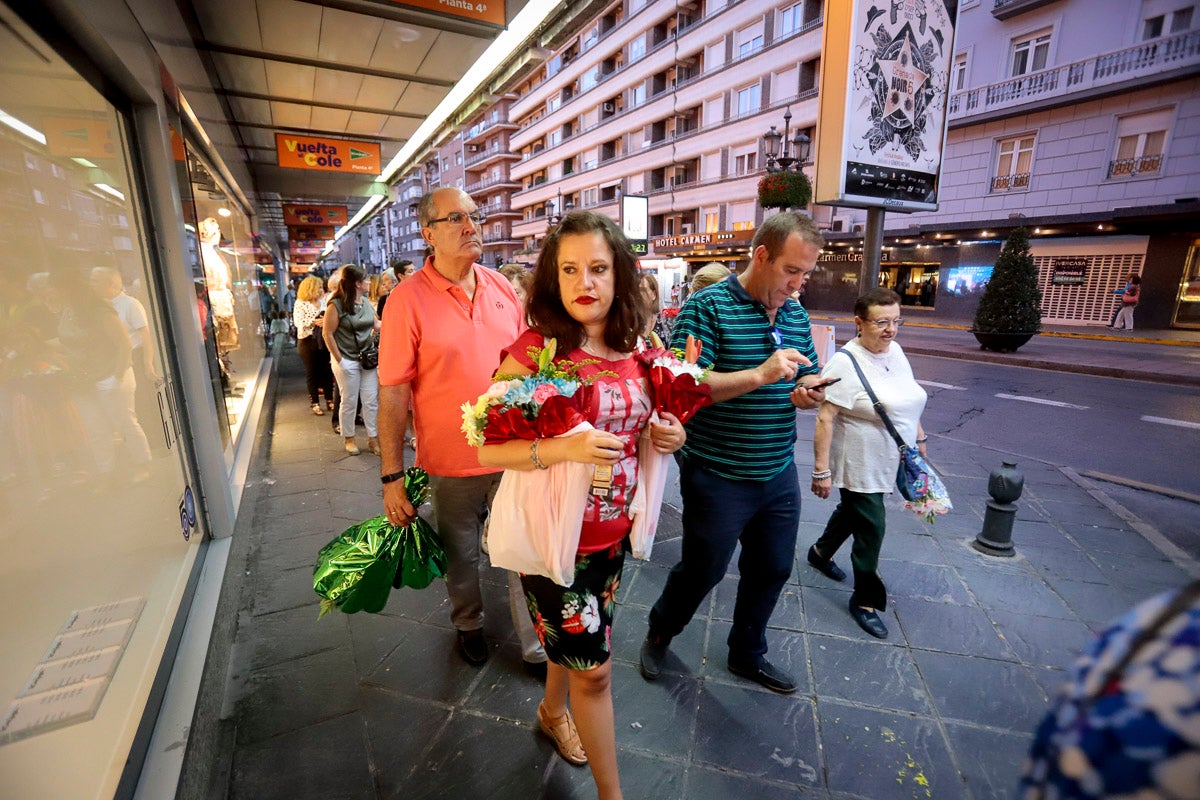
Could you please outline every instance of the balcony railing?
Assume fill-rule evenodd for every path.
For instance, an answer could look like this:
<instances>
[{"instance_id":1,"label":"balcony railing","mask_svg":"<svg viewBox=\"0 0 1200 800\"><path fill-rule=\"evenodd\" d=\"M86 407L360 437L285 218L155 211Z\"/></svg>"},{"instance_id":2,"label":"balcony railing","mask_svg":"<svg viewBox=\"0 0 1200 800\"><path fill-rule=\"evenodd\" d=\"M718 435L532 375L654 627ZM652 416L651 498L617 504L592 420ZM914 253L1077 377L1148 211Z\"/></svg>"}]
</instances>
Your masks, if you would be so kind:
<instances>
[{"instance_id":1,"label":"balcony railing","mask_svg":"<svg viewBox=\"0 0 1200 800\"><path fill-rule=\"evenodd\" d=\"M509 185L513 187L518 187L521 181L504 176L498 177L489 177L466 186L465 191L470 194L498 185Z\"/></svg>"},{"instance_id":2,"label":"balcony railing","mask_svg":"<svg viewBox=\"0 0 1200 800\"><path fill-rule=\"evenodd\" d=\"M1162 162L1162 154L1153 155L1127 159L1110 160L1108 170L1108 178L1140 176L1159 173Z\"/></svg>"},{"instance_id":3,"label":"balcony railing","mask_svg":"<svg viewBox=\"0 0 1200 800\"><path fill-rule=\"evenodd\" d=\"M1200 30L1162 37L1114 52L1099 55L1069 64L1016 77L999 83L955 93L949 98L949 116L952 120L1094 89L1121 82L1147 77L1164 71L1200 65Z\"/></svg>"},{"instance_id":4,"label":"balcony railing","mask_svg":"<svg viewBox=\"0 0 1200 800\"><path fill-rule=\"evenodd\" d=\"M1003 192L1018 189L1028 189L1030 180L1030 173L1020 173L1001 176L992 177L990 192Z\"/></svg>"},{"instance_id":5,"label":"balcony railing","mask_svg":"<svg viewBox=\"0 0 1200 800\"><path fill-rule=\"evenodd\" d=\"M1000 21L1035 9L1055 1L1056 0L994 0L992 11L993 16Z\"/></svg>"},{"instance_id":6,"label":"balcony railing","mask_svg":"<svg viewBox=\"0 0 1200 800\"><path fill-rule=\"evenodd\" d=\"M497 158L504 158L519 159L520 155L509 150L497 146L485 150L466 159L464 166L471 167L488 161Z\"/></svg>"}]
</instances>

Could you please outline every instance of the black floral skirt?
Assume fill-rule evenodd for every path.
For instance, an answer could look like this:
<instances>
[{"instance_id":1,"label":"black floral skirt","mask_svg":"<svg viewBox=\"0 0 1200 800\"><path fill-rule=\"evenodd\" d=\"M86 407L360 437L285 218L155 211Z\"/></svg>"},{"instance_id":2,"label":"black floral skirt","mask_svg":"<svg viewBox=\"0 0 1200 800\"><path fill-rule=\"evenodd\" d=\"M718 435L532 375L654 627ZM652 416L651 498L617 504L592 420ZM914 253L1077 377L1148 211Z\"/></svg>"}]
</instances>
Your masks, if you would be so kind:
<instances>
[{"instance_id":1,"label":"black floral skirt","mask_svg":"<svg viewBox=\"0 0 1200 800\"><path fill-rule=\"evenodd\" d=\"M603 550L577 557L573 585L564 588L543 576L521 574L521 580L528 608L542 645L550 661L571 670L587 671L603 665L611 656L611 631L615 607L615 595L620 583L628 539Z\"/></svg>"}]
</instances>

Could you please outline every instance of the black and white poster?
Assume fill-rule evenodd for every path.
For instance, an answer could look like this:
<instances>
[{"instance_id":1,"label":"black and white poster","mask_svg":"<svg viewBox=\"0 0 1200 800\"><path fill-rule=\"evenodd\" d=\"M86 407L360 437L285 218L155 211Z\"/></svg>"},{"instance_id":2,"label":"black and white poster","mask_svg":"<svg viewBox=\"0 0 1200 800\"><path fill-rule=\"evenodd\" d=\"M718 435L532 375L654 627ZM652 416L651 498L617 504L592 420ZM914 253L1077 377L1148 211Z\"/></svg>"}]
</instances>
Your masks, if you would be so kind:
<instances>
[{"instance_id":1,"label":"black and white poster","mask_svg":"<svg viewBox=\"0 0 1200 800\"><path fill-rule=\"evenodd\" d=\"M893 208L899 210L935 210L946 131L946 112L957 8L957 0L831 0L827 3L818 137L817 202L852 206Z\"/></svg>"}]
</instances>

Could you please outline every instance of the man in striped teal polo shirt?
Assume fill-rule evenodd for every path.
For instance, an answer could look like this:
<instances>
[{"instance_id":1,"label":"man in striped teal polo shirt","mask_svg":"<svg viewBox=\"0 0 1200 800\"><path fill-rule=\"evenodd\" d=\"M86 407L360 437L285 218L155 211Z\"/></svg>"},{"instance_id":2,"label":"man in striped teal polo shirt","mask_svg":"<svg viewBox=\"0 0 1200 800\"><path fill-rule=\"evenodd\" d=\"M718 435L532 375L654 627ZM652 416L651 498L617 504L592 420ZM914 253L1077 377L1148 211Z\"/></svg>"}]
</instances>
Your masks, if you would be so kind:
<instances>
[{"instance_id":1,"label":"man in striped teal polo shirt","mask_svg":"<svg viewBox=\"0 0 1200 800\"><path fill-rule=\"evenodd\" d=\"M824 400L824 390L808 388L817 383L819 370L807 313L792 296L805 285L825 241L809 216L787 211L768 218L753 236L750 267L688 300L673 326L672 345L682 349L689 334L704 343L699 363L708 370L714 405L699 411L687 425L688 441L683 449L680 470L684 529L681 561L671 570L663 592L649 614L649 632L641 650L641 674L653 681L661 671L670 640L684 629L705 597L723 577L737 543L741 541L740 576L732 628L728 638L730 671L780 693L795 690L793 678L767 661L766 626L792 567L802 501L794 459L796 408L815 408Z\"/></svg>"}]
</instances>

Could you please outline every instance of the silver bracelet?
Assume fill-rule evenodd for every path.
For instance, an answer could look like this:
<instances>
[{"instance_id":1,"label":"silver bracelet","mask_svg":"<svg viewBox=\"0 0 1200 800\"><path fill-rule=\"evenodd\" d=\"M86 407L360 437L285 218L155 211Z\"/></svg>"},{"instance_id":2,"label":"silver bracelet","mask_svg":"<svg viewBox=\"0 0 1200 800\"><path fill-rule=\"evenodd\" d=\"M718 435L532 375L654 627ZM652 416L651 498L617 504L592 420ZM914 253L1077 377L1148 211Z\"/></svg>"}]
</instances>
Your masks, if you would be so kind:
<instances>
[{"instance_id":1,"label":"silver bracelet","mask_svg":"<svg viewBox=\"0 0 1200 800\"><path fill-rule=\"evenodd\" d=\"M822 481L831 478L831 470L825 470L820 472L814 471L811 474L811 476L814 481Z\"/></svg>"},{"instance_id":2,"label":"silver bracelet","mask_svg":"<svg viewBox=\"0 0 1200 800\"><path fill-rule=\"evenodd\" d=\"M530 449L530 459L536 469L543 470L548 469L548 466L541 461L538 452L538 446L541 439L534 439L531 444Z\"/></svg>"}]
</instances>

